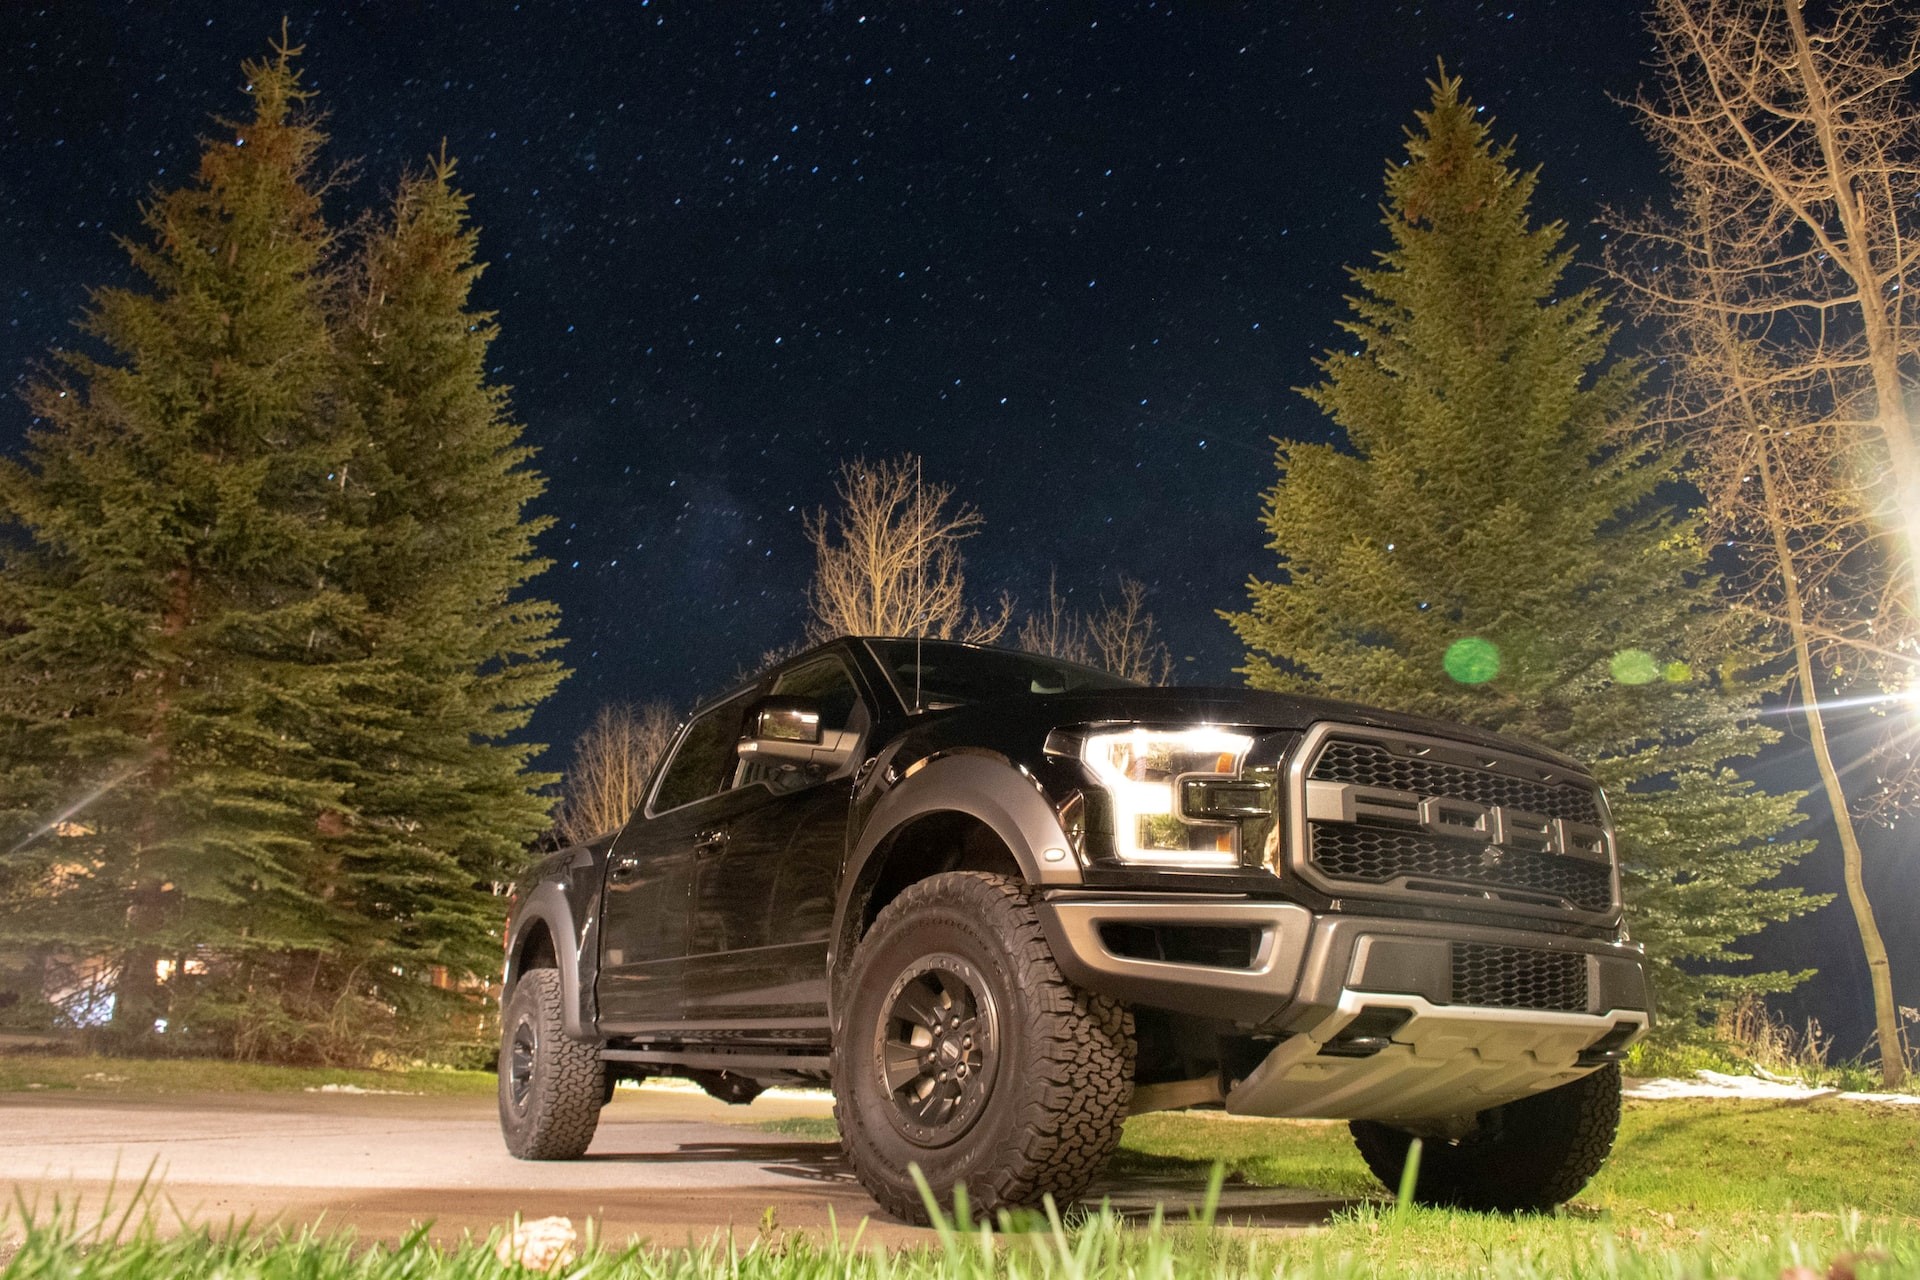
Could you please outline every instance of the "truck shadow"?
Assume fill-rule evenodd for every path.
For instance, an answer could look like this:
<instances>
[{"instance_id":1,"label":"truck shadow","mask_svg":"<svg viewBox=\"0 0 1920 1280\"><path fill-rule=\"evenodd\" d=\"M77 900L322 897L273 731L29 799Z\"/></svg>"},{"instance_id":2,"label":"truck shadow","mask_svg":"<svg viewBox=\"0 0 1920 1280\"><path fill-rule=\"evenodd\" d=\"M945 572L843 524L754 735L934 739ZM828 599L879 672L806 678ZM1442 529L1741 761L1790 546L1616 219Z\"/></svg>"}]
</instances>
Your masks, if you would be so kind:
<instances>
[{"instance_id":1,"label":"truck shadow","mask_svg":"<svg viewBox=\"0 0 1920 1280\"><path fill-rule=\"evenodd\" d=\"M594 1152L583 1158L588 1162L647 1164L745 1164L776 1177L859 1192L859 1185L837 1141L684 1141L667 1150ZM1094 1210L1103 1205L1129 1223L1145 1224L1158 1212L1169 1225L1184 1222L1202 1214L1212 1165L1205 1162L1127 1153L1124 1164L1103 1174L1079 1201L1080 1210ZM1223 1189L1214 1215L1218 1223L1245 1227L1300 1228L1326 1225L1334 1215L1365 1201L1331 1196L1314 1188L1254 1186L1230 1181Z\"/></svg>"},{"instance_id":2,"label":"truck shadow","mask_svg":"<svg viewBox=\"0 0 1920 1280\"><path fill-rule=\"evenodd\" d=\"M838 1142L800 1141L746 1141L682 1142L667 1150L631 1151L593 1151L583 1158L586 1162L649 1164L751 1164L759 1166L764 1172L801 1181L858 1185Z\"/></svg>"},{"instance_id":3,"label":"truck shadow","mask_svg":"<svg viewBox=\"0 0 1920 1280\"><path fill-rule=\"evenodd\" d=\"M1097 1206L1104 1201L1120 1217L1137 1224L1149 1221L1157 1211L1168 1224L1197 1219L1205 1212L1206 1191L1214 1166L1209 1162L1123 1150L1109 1169L1100 1176L1081 1201L1082 1206ZM1248 1227L1297 1228L1324 1226L1339 1212L1365 1204L1366 1200L1334 1196L1313 1187L1251 1185L1232 1175L1223 1186L1213 1216L1218 1224Z\"/></svg>"}]
</instances>

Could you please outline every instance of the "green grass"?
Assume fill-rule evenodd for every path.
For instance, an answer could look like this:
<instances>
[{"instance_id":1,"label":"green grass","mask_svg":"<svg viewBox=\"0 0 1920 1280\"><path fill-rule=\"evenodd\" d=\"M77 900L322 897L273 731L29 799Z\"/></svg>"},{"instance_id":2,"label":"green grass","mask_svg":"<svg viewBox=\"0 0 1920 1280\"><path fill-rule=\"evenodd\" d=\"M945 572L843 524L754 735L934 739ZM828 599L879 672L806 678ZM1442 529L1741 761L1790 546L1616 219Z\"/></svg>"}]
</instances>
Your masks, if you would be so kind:
<instances>
[{"instance_id":1,"label":"green grass","mask_svg":"<svg viewBox=\"0 0 1920 1280\"><path fill-rule=\"evenodd\" d=\"M1708 1217L1745 1213L1839 1213L1851 1210L1920 1222L1920 1108L1824 1100L1794 1103L1683 1099L1653 1102L1628 1100L1612 1158L1576 1203L1582 1209L1621 1216L1645 1213ZM1335 1199L1384 1195L1356 1153L1344 1123L1245 1119L1207 1112L1151 1114L1130 1119L1112 1167L1116 1172L1203 1180L1215 1160L1223 1162L1230 1182L1256 1186L1289 1186L1313 1189ZM798 1137L832 1140L837 1134L829 1118L770 1121L763 1127Z\"/></svg>"},{"instance_id":2,"label":"green grass","mask_svg":"<svg viewBox=\"0 0 1920 1280\"><path fill-rule=\"evenodd\" d=\"M1576 1203L1620 1216L1638 1213L1713 1215L1754 1212L1862 1212L1920 1220L1920 1109L1829 1101L1786 1103L1685 1099L1627 1103L1613 1156ZM1243 1120L1207 1113L1164 1113L1130 1120L1116 1164L1119 1169L1199 1177L1215 1158L1224 1161L1230 1176L1254 1185L1300 1185L1345 1198L1382 1193L1355 1152L1344 1124Z\"/></svg>"},{"instance_id":3,"label":"green grass","mask_svg":"<svg viewBox=\"0 0 1920 1280\"><path fill-rule=\"evenodd\" d=\"M1214 1230L1205 1221L1130 1225L1100 1211L1069 1220L1032 1215L1007 1232L966 1231L944 1224L936 1245L890 1252L862 1244L858 1227L819 1237L767 1230L753 1236L725 1234L693 1248L607 1247L588 1236L577 1259L552 1273L576 1280L1107 1280L1215 1280L1238 1276L1335 1280L1404 1276L1675 1280L1678 1276L1779 1278L1789 1266L1807 1266L1820 1275L1841 1263L1861 1280L1920 1274L1920 1227L1848 1216L1817 1219L1774 1217L1737 1232L1688 1234L1671 1243L1652 1241L1636 1227L1603 1227L1566 1217L1522 1220L1369 1206L1345 1213L1326 1231L1269 1234ZM418 1232L395 1245L359 1245L350 1234L261 1235L200 1230L166 1238L151 1221L93 1231L70 1219L29 1223L0 1280L452 1280L528 1273L496 1262L492 1237L440 1248Z\"/></svg>"},{"instance_id":4,"label":"green grass","mask_svg":"<svg viewBox=\"0 0 1920 1280\"><path fill-rule=\"evenodd\" d=\"M496 1078L488 1072L429 1069L394 1071L292 1067L207 1059L145 1059L27 1053L0 1054L0 1094L36 1091L79 1091L146 1095L205 1093L297 1093L330 1085L441 1096L492 1094Z\"/></svg>"},{"instance_id":5,"label":"green grass","mask_svg":"<svg viewBox=\"0 0 1920 1280\"><path fill-rule=\"evenodd\" d=\"M1784 1248L1822 1273L1834 1256L1867 1247L1846 1232L1873 1234L1900 1262L1882 1274L1920 1275L1920 1108L1822 1101L1790 1104L1720 1100L1628 1101L1612 1159L1575 1203L1555 1216L1515 1217L1416 1209L1400 1215L1359 1159L1343 1123L1232 1118L1218 1113L1160 1113L1131 1119L1112 1166L1115 1172L1204 1182L1215 1160L1234 1185L1298 1187L1352 1203L1334 1214L1313 1245L1276 1243L1276 1257L1309 1269L1343 1256L1356 1268L1328 1275L1391 1274L1397 1266L1424 1274L1600 1275L1778 1275ZM826 1141L836 1135L830 1120L771 1121L768 1129Z\"/></svg>"}]
</instances>

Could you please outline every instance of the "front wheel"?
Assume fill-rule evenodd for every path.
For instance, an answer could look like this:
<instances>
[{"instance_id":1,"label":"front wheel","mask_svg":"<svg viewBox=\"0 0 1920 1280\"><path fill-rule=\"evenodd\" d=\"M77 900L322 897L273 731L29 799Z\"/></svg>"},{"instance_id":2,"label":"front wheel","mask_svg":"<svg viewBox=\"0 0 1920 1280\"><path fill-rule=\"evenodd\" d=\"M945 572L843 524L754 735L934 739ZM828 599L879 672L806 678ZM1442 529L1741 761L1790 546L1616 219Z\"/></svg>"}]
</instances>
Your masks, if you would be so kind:
<instances>
[{"instance_id":1,"label":"front wheel","mask_svg":"<svg viewBox=\"0 0 1920 1280\"><path fill-rule=\"evenodd\" d=\"M1459 1140L1425 1140L1413 1197L1421 1204L1496 1212L1542 1211L1572 1199L1599 1170L1611 1150L1621 1111L1621 1079L1618 1065L1608 1065L1574 1082L1481 1112L1471 1133ZM1361 1155L1377 1178L1391 1190L1398 1187L1413 1134L1380 1122L1356 1120L1349 1125Z\"/></svg>"},{"instance_id":2,"label":"front wheel","mask_svg":"<svg viewBox=\"0 0 1920 1280\"><path fill-rule=\"evenodd\" d=\"M1080 990L1064 978L1051 953L1027 890L1007 877L965 871L935 876L910 887L882 911L854 954L847 1004L832 1057L836 1118L855 1174L885 1211L921 1223L929 1217L909 1168L918 1165L938 1201L950 1204L955 1186L964 1184L975 1213L1038 1204L1047 1194L1063 1205L1083 1192L1117 1144L1130 1099L1135 1052L1131 1014L1116 1001Z\"/></svg>"},{"instance_id":3,"label":"front wheel","mask_svg":"<svg viewBox=\"0 0 1920 1280\"><path fill-rule=\"evenodd\" d=\"M519 978L503 1012L501 1047L498 1062L500 1124L505 1143L512 1155L526 1160L567 1160L583 1156L593 1138L609 1083L596 1045L567 1038L562 1027L562 989L556 970L532 969Z\"/></svg>"}]
</instances>

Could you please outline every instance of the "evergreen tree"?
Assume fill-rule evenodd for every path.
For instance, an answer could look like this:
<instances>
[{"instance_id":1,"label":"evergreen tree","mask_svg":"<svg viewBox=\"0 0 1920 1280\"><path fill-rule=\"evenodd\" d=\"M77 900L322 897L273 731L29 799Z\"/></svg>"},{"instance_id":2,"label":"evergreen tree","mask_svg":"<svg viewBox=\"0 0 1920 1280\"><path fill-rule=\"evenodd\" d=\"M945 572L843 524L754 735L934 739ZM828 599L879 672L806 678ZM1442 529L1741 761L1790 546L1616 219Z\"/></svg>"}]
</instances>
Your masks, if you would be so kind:
<instances>
[{"instance_id":1,"label":"evergreen tree","mask_svg":"<svg viewBox=\"0 0 1920 1280\"><path fill-rule=\"evenodd\" d=\"M564 673L550 657L558 611L520 593L542 568L527 507L543 488L501 389L486 376L493 317L470 307L476 240L447 160L403 183L388 217L367 221L344 265L322 215L318 131L284 36L271 59L245 65L254 112L206 142L197 180L146 210L151 243L129 247L146 288L98 291L85 326L105 354L65 353L29 394L36 420L26 457L0 470L0 946L114 963L118 1020L142 1033L160 1018L191 1027L191 1043L246 1055L356 1058L407 1027L438 977L490 972L497 960L495 883L547 823L549 775L527 771L538 747L508 742Z\"/></svg>"},{"instance_id":2,"label":"evergreen tree","mask_svg":"<svg viewBox=\"0 0 1920 1280\"><path fill-rule=\"evenodd\" d=\"M1753 719L1760 690L1744 682L1748 629L1717 601L1696 515L1671 507L1679 459L1636 430L1641 371L1606 355L1612 333L1595 290L1560 291L1569 256L1561 224L1532 225L1527 212L1536 177L1512 168L1512 146L1496 146L1455 79L1442 75L1402 163L1388 167L1386 221L1392 244L1373 268L1355 270L1348 345L1323 357L1321 382L1304 393L1343 431L1346 445L1283 444L1264 516L1282 576L1250 583L1251 608L1227 617L1250 651L1245 673L1254 686L1348 697L1482 726L1552 746L1592 764L1607 790L1619 832L1633 933L1652 958L1668 1036L1690 1035L1705 1010L1740 990L1782 990L1793 975L1703 975L1698 966L1746 959L1732 948L1737 939L1819 904L1792 889L1759 887L1809 847L1777 837L1797 821L1797 797L1762 794L1728 767L1776 738Z\"/></svg>"},{"instance_id":3,"label":"evergreen tree","mask_svg":"<svg viewBox=\"0 0 1920 1280\"><path fill-rule=\"evenodd\" d=\"M486 357L496 332L492 314L471 308L470 290L481 272L465 196L452 185L453 164L445 158L403 182L386 218L363 235L351 272L342 347L359 443L345 483L352 521L368 535L343 564L343 582L366 603L371 619L367 657L378 670L352 691L354 704L333 754L348 763L352 822L336 839L354 906L386 948L381 967L442 964L464 972L486 973L497 960L498 905L487 892L548 824L549 799L539 791L558 776L528 772L539 747L507 741L565 674L550 657L558 612L549 602L519 598L526 583L548 565L534 554L534 539L551 521L526 517L526 508L544 487L508 408L506 390L488 380Z\"/></svg>"},{"instance_id":4,"label":"evergreen tree","mask_svg":"<svg viewBox=\"0 0 1920 1280\"><path fill-rule=\"evenodd\" d=\"M316 761L310 731L339 700L365 616L327 571L350 537L336 517L340 445L332 422L334 352L326 318L329 244L314 167L323 136L305 109L292 49L282 43L271 59L245 64L252 117L220 123L189 186L158 196L144 212L150 242L127 246L147 290L100 289L83 326L107 354L64 353L28 392L35 423L24 462L0 461L0 519L8 527L0 576L0 740L22 797L0 867L0 926L8 940L114 957L119 965L117 1019L138 1033L166 1014L155 968L214 947L233 960L325 946L336 933L327 868L313 857L315 822L342 803L341 788ZM54 827L26 819L52 810L70 819Z\"/></svg>"}]
</instances>

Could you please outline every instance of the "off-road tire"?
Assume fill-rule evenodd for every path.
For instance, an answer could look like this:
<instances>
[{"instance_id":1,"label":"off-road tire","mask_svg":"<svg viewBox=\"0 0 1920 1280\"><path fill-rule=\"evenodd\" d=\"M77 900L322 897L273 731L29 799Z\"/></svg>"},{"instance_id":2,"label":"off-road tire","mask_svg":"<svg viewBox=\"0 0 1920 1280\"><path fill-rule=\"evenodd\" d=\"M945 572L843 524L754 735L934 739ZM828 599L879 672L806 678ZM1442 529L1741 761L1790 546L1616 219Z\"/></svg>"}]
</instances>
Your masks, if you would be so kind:
<instances>
[{"instance_id":1,"label":"off-road tire","mask_svg":"<svg viewBox=\"0 0 1920 1280\"><path fill-rule=\"evenodd\" d=\"M520 977L503 1011L501 1048L498 1060L500 1125L510 1154L525 1160L566 1160L581 1157L590 1146L608 1090L606 1073L596 1045L568 1038L562 1027L562 987L556 970L533 968Z\"/></svg>"},{"instance_id":2,"label":"off-road tire","mask_svg":"<svg viewBox=\"0 0 1920 1280\"><path fill-rule=\"evenodd\" d=\"M1618 1065L1608 1065L1572 1083L1482 1112L1477 1132L1459 1141L1425 1140L1413 1198L1420 1204L1497 1212L1544 1211L1573 1198L1599 1170L1611 1150L1621 1114L1621 1079ZM1390 1191L1397 1191L1413 1134L1380 1122L1356 1120L1349 1125L1363 1160Z\"/></svg>"},{"instance_id":3,"label":"off-road tire","mask_svg":"<svg viewBox=\"0 0 1920 1280\"><path fill-rule=\"evenodd\" d=\"M924 1224L928 1212L909 1170L917 1164L943 1208L952 1205L955 1185L965 1184L972 1213L984 1218L1001 1209L1037 1205L1049 1193L1062 1206L1083 1193L1116 1146L1131 1098L1135 1051L1132 1016L1122 1003L1078 989L1065 978L1051 953L1026 886L1004 876L956 871L913 884L883 910L856 950L833 1054L835 1113L845 1150L860 1181L887 1213ZM988 1081L971 1100L954 1104L959 1124L971 1106L971 1123L951 1135L908 1137L915 1117L885 1081L882 1060L887 1030L907 1025L893 1016L909 996L897 990L923 965L969 973L993 1008L993 1068L979 1067L974 1081Z\"/></svg>"}]
</instances>

